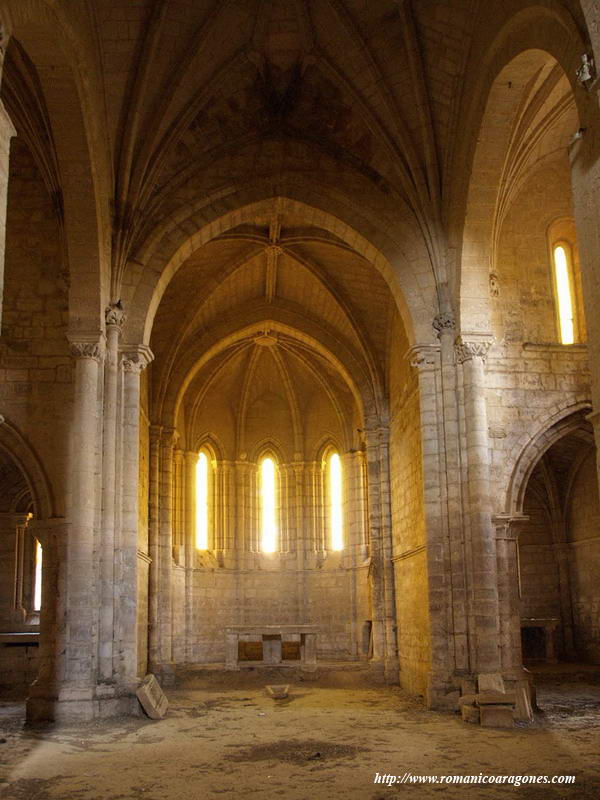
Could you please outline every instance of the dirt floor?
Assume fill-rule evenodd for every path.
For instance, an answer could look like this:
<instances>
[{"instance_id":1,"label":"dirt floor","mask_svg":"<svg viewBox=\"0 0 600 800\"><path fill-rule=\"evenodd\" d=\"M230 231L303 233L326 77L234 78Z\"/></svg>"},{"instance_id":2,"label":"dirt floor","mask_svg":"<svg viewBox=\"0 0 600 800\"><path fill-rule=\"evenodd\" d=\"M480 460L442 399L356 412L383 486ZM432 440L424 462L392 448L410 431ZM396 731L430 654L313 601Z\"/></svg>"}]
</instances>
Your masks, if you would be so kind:
<instances>
[{"instance_id":1,"label":"dirt floor","mask_svg":"<svg viewBox=\"0 0 600 800\"><path fill-rule=\"evenodd\" d=\"M546 673L538 687L538 698L543 709L532 726L505 730L485 729L463 723L457 715L429 712L397 688L370 685L364 672L321 673L314 681L275 671L195 674L169 694L171 707L164 721L134 718L55 729L24 729L22 703L4 704L0 707L0 796L12 800L192 800L223 797L276 798L307 800L338 797L383 800L389 798L518 798L522 800L600 800L600 686L584 674L569 685L561 674ZM401 775L409 772L415 775L576 775L574 786L557 786L389 785L374 783L375 773ZM288 699L276 701L265 694L265 684L291 682Z\"/></svg>"}]
</instances>

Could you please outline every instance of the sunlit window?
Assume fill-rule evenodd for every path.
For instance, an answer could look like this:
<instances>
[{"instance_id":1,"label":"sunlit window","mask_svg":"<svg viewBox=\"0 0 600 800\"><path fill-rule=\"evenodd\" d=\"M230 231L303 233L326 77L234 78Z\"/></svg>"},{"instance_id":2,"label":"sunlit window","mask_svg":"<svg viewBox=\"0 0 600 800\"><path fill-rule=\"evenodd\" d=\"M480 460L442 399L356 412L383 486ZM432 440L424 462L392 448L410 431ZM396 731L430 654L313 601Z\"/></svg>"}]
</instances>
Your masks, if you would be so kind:
<instances>
[{"instance_id":1,"label":"sunlit window","mask_svg":"<svg viewBox=\"0 0 600 800\"><path fill-rule=\"evenodd\" d=\"M278 532L277 528L276 509L277 498L276 483L276 465L272 458L267 457L262 460L260 467L261 511L261 527L260 548L262 552L269 553L275 552L277 545Z\"/></svg>"},{"instance_id":2,"label":"sunlit window","mask_svg":"<svg viewBox=\"0 0 600 800\"><path fill-rule=\"evenodd\" d=\"M573 344L575 340L575 322L573 304L573 294L571 282L571 272L567 252L563 245L556 245L553 250L554 266L560 332L561 344Z\"/></svg>"},{"instance_id":3,"label":"sunlit window","mask_svg":"<svg viewBox=\"0 0 600 800\"><path fill-rule=\"evenodd\" d=\"M42 598L42 578L43 556L42 546L36 538L35 543L34 578L33 605L33 610L38 612L41 610Z\"/></svg>"},{"instance_id":4,"label":"sunlit window","mask_svg":"<svg viewBox=\"0 0 600 800\"><path fill-rule=\"evenodd\" d=\"M343 539L343 513L342 509L343 503L342 474L341 460L337 453L333 453L329 459L329 470L330 514L330 533L331 549L335 551L343 549L344 544Z\"/></svg>"},{"instance_id":5,"label":"sunlit window","mask_svg":"<svg viewBox=\"0 0 600 800\"><path fill-rule=\"evenodd\" d=\"M200 452L196 468L196 548L199 550L207 550L209 542L209 462L207 456L204 452Z\"/></svg>"}]
</instances>

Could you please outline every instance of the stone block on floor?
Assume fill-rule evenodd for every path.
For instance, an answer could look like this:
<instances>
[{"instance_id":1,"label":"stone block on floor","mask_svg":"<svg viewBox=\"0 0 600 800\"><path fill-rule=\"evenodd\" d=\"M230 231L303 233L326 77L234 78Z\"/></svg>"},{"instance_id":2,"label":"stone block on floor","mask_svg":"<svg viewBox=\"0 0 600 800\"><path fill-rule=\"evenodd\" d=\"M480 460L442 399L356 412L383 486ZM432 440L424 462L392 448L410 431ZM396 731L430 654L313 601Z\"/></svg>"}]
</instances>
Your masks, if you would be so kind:
<instances>
[{"instance_id":1,"label":"stone block on floor","mask_svg":"<svg viewBox=\"0 0 600 800\"><path fill-rule=\"evenodd\" d=\"M476 703L479 705L503 705L510 704L514 705L516 701L516 696L514 691L502 692L488 691L486 692L482 692L476 695Z\"/></svg>"},{"instance_id":2,"label":"stone block on floor","mask_svg":"<svg viewBox=\"0 0 600 800\"><path fill-rule=\"evenodd\" d=\"M524 686L517 686L515 693L516 697L515 705L514 720L521 722L531 722L533 719L533 710L528 689Z\"/></svg>"},{"instance_id":3,"label":"stone block on floor","mask_svg":"<svg viewBox=\"0 0 600 800\"><path fill-rule=\"evenodd\" d=\"M463 721L468 723L475 724L480 724L480 709L470 704L465 704L460 706L461 716Z\"/></svg>"},{"instance_id":4,"label":"stone block on floor","mask_svg":"<svg viewBox=\"0 0 600 800\"><path fill-rule=\"evenodd\" d=\"M485 727L510 728L514 727L513 707L510 705L489 705L479 707L481 725Z\"/></svg>"},{"instance_id":5,"label":"stone block on floor","mask_svg":"<svg viewBox=\"0 0 600 800\"><path fill-rule=\"evenodd\" d=\"M498 692L503 693L505 689L504 681L500 673L483 673L478 676L478 691L481 693L490 692Z\"/></svg>"},{"instance_id":6,"label":"stone block on floor","mask_svg":"<svg viewBox=\"0 0 600 800\"><path fill-rule=\"evenodd\" d=\"M151 674L146 676L136 693L139 701L145 713L152 719L160 719L164 718L168 709L168 701L157 681L154 675Z\"/></svg>"}]
</instances>

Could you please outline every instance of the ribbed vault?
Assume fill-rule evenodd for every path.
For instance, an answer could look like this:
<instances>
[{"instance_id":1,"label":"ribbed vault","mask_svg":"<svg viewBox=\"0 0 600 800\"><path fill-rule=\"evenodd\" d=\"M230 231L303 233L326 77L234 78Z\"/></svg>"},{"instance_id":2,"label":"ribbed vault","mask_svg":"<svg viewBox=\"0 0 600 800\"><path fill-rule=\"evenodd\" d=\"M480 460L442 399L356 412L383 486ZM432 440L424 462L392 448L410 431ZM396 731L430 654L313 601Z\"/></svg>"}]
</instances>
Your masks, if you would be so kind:
<instances>
[{"instance_id":1,"label":"ribbed vault","mask_svg":"<svg viewBox=\"0 0 600 800\"><path fill-rule=\"evenodd\" d=\"M284 390L285 406L295 409L292 370L311 369L318 381L324 378L324 392L339 383L332 373L343 374L344 393L355 392L362 412L385 413L385 368L395 302L383 277L364 256L358 253L343 240L279 203L274 203L261 214L222 233L194 251L181 266L165 290L155 316L150 345L155 355L153 370L153 414L158 420L172 418L183 398L211 384L210 375L221 370L217 365L224 361L233 369L232 348L243 352L249 360L243 375L264 370L266 363ZM275 333L274 348L260 348L260 334L268 334L271 327ZM240 386L248 379L239 374ZM293 423L299 441L298 423ZM248 333L235 333L249 327ZM238 407L237 416L246 412Z\"/></svg>"}]
</instances>

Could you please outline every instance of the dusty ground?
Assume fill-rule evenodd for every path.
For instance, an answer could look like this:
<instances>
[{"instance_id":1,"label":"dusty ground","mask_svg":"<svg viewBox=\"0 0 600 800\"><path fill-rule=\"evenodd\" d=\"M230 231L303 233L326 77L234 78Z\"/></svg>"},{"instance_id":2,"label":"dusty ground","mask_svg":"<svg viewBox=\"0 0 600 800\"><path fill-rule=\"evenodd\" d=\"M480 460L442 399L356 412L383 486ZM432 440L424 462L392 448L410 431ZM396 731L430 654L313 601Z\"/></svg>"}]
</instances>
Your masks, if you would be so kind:
<instances>
[{"instance_id":1,"label":"dusty ground","mask_svg":"<svg viewBox=\"0 0 600 800\"><path fill-rule=\"evenodd\" d=\"M336 797L382 800L389 798L503 798L514 796L522 800L598 800L600 796L600 685L580 681L569 686L555 682L557 676L547 675L538 692L543 709L534 726L510 731L484 729L462 723L456 715L428 712L397 688L370 686L361 672L322 675L316 681L293 680L288 700L274 701L265 694L264 684L282 682L275 670L269 674L204 674L200 689L197 677L170 693L171 707L166 720L129 719L54 730L23 730L22 704L5 704L0 710L1 797L13 800L197 800L222 797L277 798L308 800ZM390 787L372 783L376 772L421 775L480 774L576 775L576 786L503 787L399 785Z\"/></svg>"}]
</instances>

